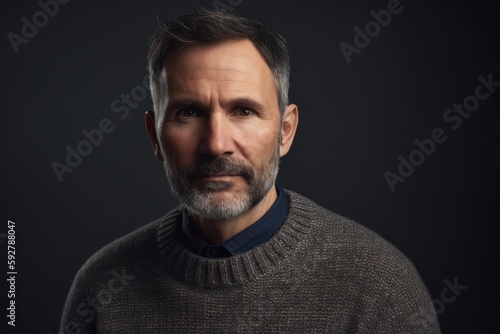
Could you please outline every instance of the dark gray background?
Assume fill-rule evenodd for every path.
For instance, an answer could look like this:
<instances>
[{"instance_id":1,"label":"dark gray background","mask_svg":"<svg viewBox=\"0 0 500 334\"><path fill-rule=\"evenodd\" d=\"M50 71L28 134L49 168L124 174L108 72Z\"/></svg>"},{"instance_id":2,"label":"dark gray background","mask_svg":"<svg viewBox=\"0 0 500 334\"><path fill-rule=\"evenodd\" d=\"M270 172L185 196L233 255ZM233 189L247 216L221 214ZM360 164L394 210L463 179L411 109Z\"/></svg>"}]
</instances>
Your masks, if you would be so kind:
<instances>
[{"instance_id":1,"label":"dark gray background","mask_svg":"<svg viewBox=\"0 0 500 334\"><path fill-rule=\"evenodd\" d=\"M285 187L304 194L325 207L362 223L393 243L414 262L434 299L439 299L447 280L469 286L439 315L443 333L480 333L496 327L497 276L492 270L498 263L498 162L500 88L454 131L442 120L443 112L473 93L480 75L500 82L499 13L493 1L439 2L428 0L401 1L404 8L348 65L340 50L339 42L353 43L355 25L362 27L373 18L368 13L386 8L388 1L242 1L233 12L265 22L289 41L292 61L291 100L299 105L300 125L292 151L283 159L279 181ZM152 105L149 98L138 104L123 121L111 109L111 102L140 85L145 74L148 38L155 29L157 17L166 18L190 11L197 5L212 8L212 1L109 1L105 3L76 0L60 6L59 11L16 55L6 36L10 32L20 34L23 15L30 19L40 8L36 1L2 1L0 27L4 37L0 44L2 59L1 121L2 145L2 219L0 233L7 233L7 219L16 221L17 303L16 333L57 333L64 301L76 272L86 259L105 244L163 215L177 204L170 194L161 165L154 157L144 127L143 112ZM402 184L391 192L382 174L387 170L396 172L399 154L406 157L416 148L413 140L428 138L433 128L442 127L449 138ZM96 128L103 117L111 119L116 128L60 183L50 165L54 161L64 162L67 144L74 148L83 137L81 130ZM7 308L5 279L1 280L1 309ZM6 262L6 238L1 238L1 260ZM8 321L2 314L2 326Z\"/></svg>"}]
</instances>

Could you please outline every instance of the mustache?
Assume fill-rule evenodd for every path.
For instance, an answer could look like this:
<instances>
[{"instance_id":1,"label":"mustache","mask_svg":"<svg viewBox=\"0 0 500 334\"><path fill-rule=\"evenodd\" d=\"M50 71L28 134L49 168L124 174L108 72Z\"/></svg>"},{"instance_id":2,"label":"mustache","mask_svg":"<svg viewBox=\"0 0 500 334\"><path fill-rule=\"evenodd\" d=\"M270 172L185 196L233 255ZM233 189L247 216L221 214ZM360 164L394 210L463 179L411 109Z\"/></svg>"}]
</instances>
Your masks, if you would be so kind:
<instances>
[{"instance_id":1,"label":"mustache","mask_svg":"<svg viewBox=\"0 0 500 334\"><path fill-rule=\"evenodd\" d=\"M219 157L217 158L204 158L194 165L188 168L184 173L185 178L190 181L196 178L200 177L213 175L220 174L224 174L242 176L249 183L254 177L254 173L252 169L244 164L226 157Z\"/></svg>"}]
</instances>

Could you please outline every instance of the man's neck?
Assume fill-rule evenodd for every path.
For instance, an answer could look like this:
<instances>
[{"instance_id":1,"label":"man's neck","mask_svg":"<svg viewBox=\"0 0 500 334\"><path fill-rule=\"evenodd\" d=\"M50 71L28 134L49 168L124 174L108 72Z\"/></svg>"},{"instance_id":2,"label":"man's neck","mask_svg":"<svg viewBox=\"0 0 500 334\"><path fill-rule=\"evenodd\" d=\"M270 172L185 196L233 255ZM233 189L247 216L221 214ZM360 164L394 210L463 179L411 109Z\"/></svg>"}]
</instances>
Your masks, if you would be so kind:
<instances>
[{"instance_id":1,"label":"man's neck","mask_svg":"<svg viewBox=\"0 0 500 334\"><path fill-rule=\"evenodd\" d=\"M277 191L274 185L261 201L261 202L248 211L238 216L227 220L217 221L206 219L202 217L188 213L191 221L196 225L203 235L205 239L215 245L218 245L223 243L253 224L263 216L270 208L277 199Z\"/></svg>"}]
</instances>

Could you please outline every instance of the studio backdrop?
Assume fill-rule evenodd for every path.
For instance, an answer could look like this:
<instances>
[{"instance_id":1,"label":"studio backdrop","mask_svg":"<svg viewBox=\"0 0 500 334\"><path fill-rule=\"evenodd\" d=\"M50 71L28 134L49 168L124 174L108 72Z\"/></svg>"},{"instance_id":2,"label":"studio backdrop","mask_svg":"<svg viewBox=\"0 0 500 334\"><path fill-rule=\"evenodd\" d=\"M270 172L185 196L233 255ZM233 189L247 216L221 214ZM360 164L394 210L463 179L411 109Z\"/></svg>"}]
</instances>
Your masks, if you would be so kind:
<instances>
[{"instance_id":1,"label":"studio backdrop","mask_svg":"<svg viewBox=\"0 0 500 334\"><path fill-rule=\"evenodd\" d=\"M0 234L2 333L58 333L61 314L71 283L82 264L104 245L164 215L178 204L169 191L162 164L155 159L144 124L144 112L152 107L145 61L150 37L160 20L193 11L197 7L216 8L261 21L287 39L292 61L290 100L299 106L300 124L291 152L281 160L278 182L282 187L301 193L328 209L361 223L394 244L414 263L431 295L444 333L487 333L496 327L498 291L494 268L498 263L498 156L500 97L500 31L498 5L493 1L375 0L371 1L199 0L128 1L30 0L2 2L0 13L2 85L1 135L2 215Z\"/></svg>"}]
</instances>

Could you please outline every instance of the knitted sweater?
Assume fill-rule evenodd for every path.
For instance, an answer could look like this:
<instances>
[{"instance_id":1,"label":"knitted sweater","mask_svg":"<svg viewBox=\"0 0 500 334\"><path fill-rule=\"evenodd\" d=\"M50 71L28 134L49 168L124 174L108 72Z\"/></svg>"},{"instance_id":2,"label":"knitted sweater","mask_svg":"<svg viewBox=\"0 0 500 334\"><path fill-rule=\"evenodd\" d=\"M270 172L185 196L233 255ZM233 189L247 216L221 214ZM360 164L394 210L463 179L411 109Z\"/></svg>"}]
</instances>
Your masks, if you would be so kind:
<instances>
[{"instance_id":1,"label":"knitted sweater","mask_svg":"<svg viewBox=\"0 0 500 334\"><path fill-rule=\"evenodd\" d=\"M282 227L272 239L248 252L228 258L212 259L201 257L191 252L181 244L178 232L180 208L175 209L163 217L108 245L91 257L80 270L74 281L65 306L61 326L61 333L401 333L439 333L439 326L430 297L412 263L393 246L365 227L322 208L305 197L287 190L290 201L289 213Z\"/></svg>"}]
</instances>

